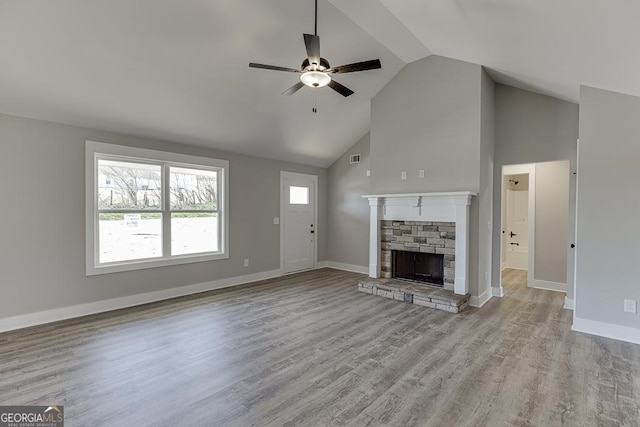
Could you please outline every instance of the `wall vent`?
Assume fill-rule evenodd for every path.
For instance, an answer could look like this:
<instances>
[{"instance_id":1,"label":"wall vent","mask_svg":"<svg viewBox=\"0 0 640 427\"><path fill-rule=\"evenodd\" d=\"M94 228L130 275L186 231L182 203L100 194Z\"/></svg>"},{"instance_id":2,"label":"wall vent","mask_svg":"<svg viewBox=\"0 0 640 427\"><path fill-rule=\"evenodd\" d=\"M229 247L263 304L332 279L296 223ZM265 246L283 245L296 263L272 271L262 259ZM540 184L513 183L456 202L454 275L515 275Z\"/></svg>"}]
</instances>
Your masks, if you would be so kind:
<instances>
[{"instance_id":1,"label":"wall vent","mask_svg":"<svg viewBox=\"0 0 640 427\"><path fill-rule=\"evenodd\" d=\"M361 159L361 155L359 154L354 154L350 155L350 164L355 164L360 163Z\"/></svg>"}]
</instances>

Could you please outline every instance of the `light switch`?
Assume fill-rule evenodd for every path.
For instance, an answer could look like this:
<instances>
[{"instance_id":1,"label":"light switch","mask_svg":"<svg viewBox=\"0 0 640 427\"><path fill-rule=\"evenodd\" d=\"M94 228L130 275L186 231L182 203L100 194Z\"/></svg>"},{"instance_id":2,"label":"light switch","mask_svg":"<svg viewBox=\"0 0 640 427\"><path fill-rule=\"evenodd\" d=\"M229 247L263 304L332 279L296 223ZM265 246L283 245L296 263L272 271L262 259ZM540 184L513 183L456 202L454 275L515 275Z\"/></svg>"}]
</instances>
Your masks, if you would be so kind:
<instances>
[{"instance_id":1,"label":"light switch","mask_svg":"<svg viewBox=\"0 0 640 427\"><path fill-rule=\"evenodd\" d=\"M274 217L273 220L273 224L275 225L279 225L280 221L279 223L279 217Z\"/></svg>"},{"instance_id":2,"label":"light switch","mask_svg":"<svg viewBox=\"0 0 640 427\"><path fill-rule=\"evenodd\" d=\"M624 312L633 313L637 313L636 304L636 300L626 300L625 298L624 303Z\"/></svg>"},{"instance_id":3,"label":"light switch","mask_svg":"<svg viewBox=\"0 0 640 427\"><path fill-rule=\"evenodd\" d=\"M407 173L406 171L402 171L401 174L401 178L402 180L406 180L407 178Z\"/></svg>"}]
</instances>

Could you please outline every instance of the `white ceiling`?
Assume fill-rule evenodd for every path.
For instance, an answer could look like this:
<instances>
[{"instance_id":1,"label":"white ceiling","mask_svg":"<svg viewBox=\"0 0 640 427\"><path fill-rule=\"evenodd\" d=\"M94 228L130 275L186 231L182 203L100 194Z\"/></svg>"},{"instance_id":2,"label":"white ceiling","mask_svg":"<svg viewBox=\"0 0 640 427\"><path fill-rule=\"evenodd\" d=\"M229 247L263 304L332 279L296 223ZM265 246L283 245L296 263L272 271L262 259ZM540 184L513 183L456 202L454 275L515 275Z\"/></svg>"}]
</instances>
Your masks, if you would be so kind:
<instances>
[{"instance_id":1,"label":"white ceiling","mask_svg":"<svg viewBox=\"0 0 640 427\"><path fill-rule=\"evenodd\" d=\"M369 129L371 98L404 66L403 62L325 0L320 0L318 33L321 41L321 54L334 66L380 58L383 69L336 76L335 80L356 92L347 99L328 88L314 90L306 87L291 96L281 96L282 92L300 80L297 74L248 68L249 61L298 68L306 55L302 34L314 32L313 1L269 0L135 0L87 1L83 0L28 1L0 0L0 112L15 115L218 148L231 151L327 167ZM313 114L314 92L317 96L317 114Z\"/></svg>"},{"instance_id":2,"label":"white ceiling","mask_svg":"<svg viewBox=\"0 0 640 427\"><path fill-rule=\"evenodd\" d=\"M586 85L640 96L640 58L638 51L640 36L640 2L628 0L423 0L378 0L381 4L434 54L484 65L496 81L539 92L577 103L579 99L579 85Z\"/></svg>"},{"instance_id":3,"label":"white ceiling","mask_svg":"<svg viewBox=\"0 0 640 427\"><path fill-rule=\"evenodd\" d=\"M98 1L76 0L37 1L0 0L0 112L10 114L186 143L326 167L369 130L370 100L405 64L433 53L487 66L494 80L577 102L581 84L640 96L640 57L638 53L640 2L617 0L605 2L593 0L319 0L319 30L322 54L333 66L380 57L383 69L337 76L336 80L357 92L346 100L328 88L313 90L306 87L290 97L279 95L297 81L297 75L247 68L250 61L297 68L305 56L302 32L313 33L313 0L198 0L183 2L172 0L120 0ZM318 114L311 113L316 93Z\"/></svg>"}]
</instances>

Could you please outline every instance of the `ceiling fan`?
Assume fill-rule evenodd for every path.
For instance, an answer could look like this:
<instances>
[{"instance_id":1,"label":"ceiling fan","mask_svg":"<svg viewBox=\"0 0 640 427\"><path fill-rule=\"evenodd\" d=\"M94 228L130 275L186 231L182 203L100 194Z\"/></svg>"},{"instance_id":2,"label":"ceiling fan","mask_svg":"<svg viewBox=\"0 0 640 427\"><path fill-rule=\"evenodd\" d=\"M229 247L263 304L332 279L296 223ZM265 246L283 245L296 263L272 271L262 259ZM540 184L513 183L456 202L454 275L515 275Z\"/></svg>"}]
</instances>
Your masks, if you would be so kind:
<instances>
[{"instance_id":1,"label":"ceiling fan","mask_svg":"<svg viewBox=\"0 0 640 427\"><path fill-rule=\"evenodd\" d=\"M354 92L350 89L332 79L332 75L341 74L376 69L381 69L381 64L379 59L364 61L335 67L331 67L328 61L320 56L320 40L317 34L317 0L315 0L315 27L314 35L308 34L303 34L306 49L308 57L303 61L300 69L296 69L262 64L254 63L250 63L248 67L287 72L300 73L300 81L285 91L284 90L283 95L291 95L306 85L312 88L316 88L328 86L345 97L351 96Z\"/></svg>"}]
</instances>

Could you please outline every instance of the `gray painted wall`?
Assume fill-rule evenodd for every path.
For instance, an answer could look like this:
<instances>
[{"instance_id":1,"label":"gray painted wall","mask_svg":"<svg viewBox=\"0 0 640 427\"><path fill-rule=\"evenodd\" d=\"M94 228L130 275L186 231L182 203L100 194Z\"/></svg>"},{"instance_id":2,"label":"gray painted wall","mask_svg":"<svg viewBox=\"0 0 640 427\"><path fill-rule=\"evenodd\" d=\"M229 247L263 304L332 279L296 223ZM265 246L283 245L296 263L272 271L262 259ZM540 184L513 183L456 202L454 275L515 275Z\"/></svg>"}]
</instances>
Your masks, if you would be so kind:
<instances>
[{"instance_id":1,"label":"gray painted wall","mask_svg":"<svg viewBox=\"0 0 640 427\"><path fill-rule=\"evenodd\" d=\"M480 157L480 126L481 66L437 56L431 56L407 65L373 98L371 106L371 161L372 173L371 194L443 191L479 191ZM425 179L418 178L419 169L425 170ZM407 171L407 180L401 180L401 171Z\"/></svg>"},{"instance_id":2,"label":"gray painted wall","mask_svg":"<svg viewBox=\"0 0 640 427\"><path fill-rule=\"evenodd\" d=\"M535 264L534 279L549 282L566 283L567 277L568 218L569 214L569 184L570 180L569 161L542 162L535 165L536 186L535 209ZM572 282L569 287L573 286Z\"/></svg>"},{"instance_id":3,"label":"gray painted wall","mask_svg":"<svg viewBox=\"0 0 640 427\"><path fill-rule=\"evenodd\" d=\"M638 220L640 211L640 198L637 193L640 171L637 165L640 157L640 98L582 86L580 110L580 137L578 203L577 280L575 317L583 319L625 326L640 329L640 315L623 312L623 299L640 300L640 287L638 283L638 260L640 256L640 224Z\"/></svg>"},{"instance_id":4,"label":"gray painted wall","mask_svg":"<svg viewBox=\"0 0 640 427\"><path fill-rule=\"evenodd\" d=\"M501 171L503 165L545 162L559 160L569 160L572 173L576 170L576 156L578 132L578 106L568 102L496 83L495 100L495 128L494 179L493 224L500 224L501 192L498 186L501 182ZM499 286L500 274L500 249L501 229L495 226L493 234L493 249L492 278L493 286ZM571 174L569 186L568 240L573 242L575 213L575 176ZM567 248L567 283L573 283L573 250ZM573 299L573 288L568 286L567 298Z\"/></svg>"},{"instance_id":5,"label":"gray painted wall","mask_svg":"<svg viewBox=\"0 0 640 427\"><path fill-rule=\"evenodd\" d=\"M274 217L279 217L279 183L281 170L319 175L318 261L326 260L327 250L327 170L167 142L152 140L16 117L0 115L0 181L6 190L2 199L0 261L2 296L0 300L0 318L149 292L259 272L279 269L279 227L272 224ZM85 176L84 153L86 140L91 140L230 160L230 193L229 197L230 231L230 259L86 277L85 276L84 196ZM244 258L250 258L250 267L243 268Z\"/></svg>"},{"instance_id":6,"label":"gray painted wall","mask_svg":"<svg viewBox=\"0 0 640 427\"><path fill-rule=\"evenodd\" d=\"M328 172L329 189L328 194L328 204L330 208L328 218L329 227L328 234L328 260L362 267L367 272L369 263L368 256L369 223L370 213L368 201L360 196L370 193L370 177L367 177L366 172L370 167L370 137L367 133L362 139L355 144L333 163ZM361 160L360 164L349 164L349 158L350 154L361 154Z\"/></svg>"}]
</instances>

